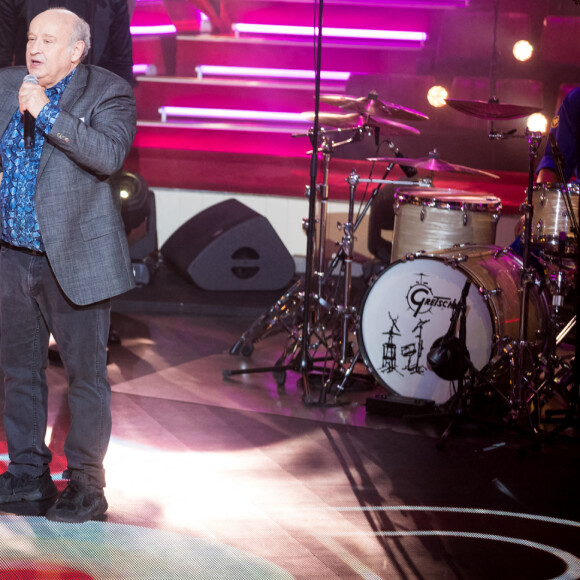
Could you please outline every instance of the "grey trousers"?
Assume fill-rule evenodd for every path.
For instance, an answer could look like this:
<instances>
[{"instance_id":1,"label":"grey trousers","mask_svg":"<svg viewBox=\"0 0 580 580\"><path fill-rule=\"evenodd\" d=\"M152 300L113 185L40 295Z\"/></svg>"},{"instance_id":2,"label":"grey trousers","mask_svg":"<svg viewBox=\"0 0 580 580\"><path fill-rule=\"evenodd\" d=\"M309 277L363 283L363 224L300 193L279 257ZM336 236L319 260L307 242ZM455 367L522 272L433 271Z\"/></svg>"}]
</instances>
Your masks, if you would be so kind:
<instances>
[{"instance_id":1,"label":"grey trousers","mask_svg":"<svg viewBox=\"0 0 580 580\"><path fill-rule=\"evenodd\" d=\"M37 476L48 470L53 455L45 443L47 427L48 393L46 374L50 333L55 337L68 380L68 408L70 421L64 447L69 475L78 474L99 486L106 485L103 464L111 433L110 386L107 377L107 344L110 320L110 300L82 307L72 304L63 293L54 276L46 256L29 254L9 248L0 247L0 362L4 376L4 424L10 461L8 470L16 476L26 475ZM66 421L66 413L60 413L61 420ZM59 430L68 426L55 426Z\"/></svg>"}]
</instances>

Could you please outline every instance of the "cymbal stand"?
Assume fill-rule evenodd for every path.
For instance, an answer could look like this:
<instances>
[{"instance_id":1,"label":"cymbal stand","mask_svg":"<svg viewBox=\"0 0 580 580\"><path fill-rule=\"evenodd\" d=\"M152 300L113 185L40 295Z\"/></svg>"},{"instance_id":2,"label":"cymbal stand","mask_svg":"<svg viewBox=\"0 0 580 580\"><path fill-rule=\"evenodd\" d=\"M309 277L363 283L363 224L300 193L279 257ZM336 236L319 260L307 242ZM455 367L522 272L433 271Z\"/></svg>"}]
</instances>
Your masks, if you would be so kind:
<instances>
[{"instance_id":1,"label":"cymbal stand","mask_svg":"<svg viewBox=\"0 0 580 580\"><path fill-rule=\"evenodd\" d=\"M554 136L551 132L549 136L558 181L561 185L561 192L564 200L576 251L576 261L575 284L576 288L575 315L560 333L556 334L560 327L559 308L563 303L566 281L564 277L563 260L567 238L567 232L559 232L559 247L558 270L552 283L552 330L553 336L550 336L550 350L548 354L548 366L545 380L536 391L538 403L538 422L552 423L560 421L558 426L546 435L543 439L552 438L569 427L580 427L580 386L578 360L580 349L579 335L577 333L575 351L572 366L556 355L556 347L565 335L576 323L580 301L578 294L580 287L580 254L579 249L580 231L563 171L564 159ZM566 404L565 408L561 410L545 410L545 416L541 417L542 408L540 398L542 389L547 390L546 402L554 392L558 392Z\"/></svg>"},{"instance_id":2,"label":"cymbal stand","mask_svg":"<svg viewBox=\"0 0 580 580\"><path fill-rule=\"evenodd\" d=\"M530 419L526 387L531 387L534 371L533 365L529 365L534 357L528 336L529 293L530 287L534 284L535 270L531 265L531 234L533 219L533 193L535 170L535 162L542 137L542 133L526 130L525 135L528 142L528 182L526 200L521 206L524 216L523 251L520 284L521 291L520 298L520 312L518 338L505 345L504 354L509 357L511 391L509 399L510 405L510 415L513 421ZM489 139L499 140L514 137L520 137L514 131L506 132L494 130L492 122L490 122Z\"/></svg>"},{"instance_id":3,"label":"cymbal stand","mask_svg":"<svg viewBox=\"0 0 580 580\"><path fill-rule=\"evenodd\" d=\"M318 150L323 160L323 181L312 190L311 186L306 186L306 195L310 201L313 195L319 210L314 212L315 217L311 223L309 218L303 220L303 229L308 233L312 227L314 243L312 250L312 275L315 279L316 290L312 298L314 302L313 323L316 324L325 314L329 307L329 302L324 296L326 276L325 271L327 260L326 255L327 213L329 184L329 169L333 153L337 147L356 141L361 137L360 127L349 138L335 143L330 136L341 133L341 129L329 132L321 129L321 144ZM285 330L294 342L300 342L299 327L296 319L301 315L304 296L305 276L295 283L243 333L230 350L230 354L248 356L253 352L253 345L280 329ZM318 237L315 232L316 225L318 229ZM297 134L293 136L304 136L304 134Z\"/></svg>"},{"instance_id":4,"label":"cymbal stand","mask_svg":"<svg viewBox=\"0 0 580 580\"><path fill-rule=\"evenodd\" d=\"M334 271L338 263L342 262L344 269L344 285L342 303L337 305L335 310L338 317L340 331L337 337L332 342L332 347L335 351L334 366L320 393L320 403L325 405L327 395L332 387L336 387L335 401L345 389L347 382L352 375L355 367L360 357L360 351L354 352L350 341L350 337L355 328L358 318L357 308L352 304L351 294L352 286L352 268L354 244L355 240L354 234L364 218L372 203L380 191L380 185L386 183L402 185L420 185L426 187L431 185L430 179L419 182L385 180L395 164L390 162L382 179L360 179L354 169L347 179L349 186L349 205L347 222L340 225L343 235L340 247L323 280L323 284L327 283L328 278ZM359 182L378 183L364 207L354 222L354 207L356 190ZM334 381L338 374L342 374L342 378L336 385ZM345 370L345 365L350 362L349 366Z\"/></svg>"},{"instance_id":5,"label":"cymbal stand","mask_svg":"<svg viewBox=\"0 0 580 580\"><path fill-rule=\"evenodd\" d=\"M526 385L530 384L531 378L526 372L527 366L526 359L529 363L530 347L528 336L529 292L531 286L534 282L534 269L531 265L531 234L533 219L533 196L535 160L542 137L541 133L528 131L526 134L528 138L528 183L526 201L522 206L524 213L524 234L521 281L520 315L519 336L515 355L517 359L515 378L515 390L510 401L512 416L516 419L520 419L523 412L529 412L526 394Z\"/></svg>"}]
</instances>

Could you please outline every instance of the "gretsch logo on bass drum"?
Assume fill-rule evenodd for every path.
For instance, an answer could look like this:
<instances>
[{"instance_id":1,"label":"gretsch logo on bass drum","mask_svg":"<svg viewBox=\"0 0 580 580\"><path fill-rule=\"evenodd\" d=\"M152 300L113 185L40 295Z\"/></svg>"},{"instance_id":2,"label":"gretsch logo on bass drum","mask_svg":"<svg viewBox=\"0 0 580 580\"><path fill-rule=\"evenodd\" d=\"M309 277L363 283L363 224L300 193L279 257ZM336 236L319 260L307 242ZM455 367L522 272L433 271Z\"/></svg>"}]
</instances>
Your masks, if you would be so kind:
<instances>
[{"instance_id":1,"label":"gretsch logo on bass drum","mask_svg":"<svg viewBox=\"0 0 580 580\"><path fill-rule=\"evenodd\" d=\"M409 309L413 312L413 317L430 312L435 308L442 309L453 309L456 305L456 299L448 297L435 295L427 282L422 280L425 275L420 273L420 281L410 287L407 293L406 298Z\"/></svg>"}]
</instances>

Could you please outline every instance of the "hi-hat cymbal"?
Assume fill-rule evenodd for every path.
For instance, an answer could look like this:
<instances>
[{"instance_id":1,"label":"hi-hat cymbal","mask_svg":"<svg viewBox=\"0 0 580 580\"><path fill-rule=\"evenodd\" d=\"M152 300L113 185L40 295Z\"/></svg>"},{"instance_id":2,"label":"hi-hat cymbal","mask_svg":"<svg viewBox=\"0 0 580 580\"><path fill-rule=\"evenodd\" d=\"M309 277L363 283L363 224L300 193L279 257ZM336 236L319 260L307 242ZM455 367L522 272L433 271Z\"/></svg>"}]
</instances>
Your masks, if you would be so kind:
<instances>
[{"instance_id":1,"label":"hi-hat cymbal","mask_svg":"<svg viewBox=\"0 0 580 580\"><path fill-rule=\"evenodd\" d=\"M319 126L337 129L356 129L367 126L372 128L377 127L386 134L391 136L412 135L420 135L420 131L413 127L387 119L365 118L357 113L344 114L328 113L319 113ZM301 114L310 121L314 120L315 116L315 112L306 112Z\"/></svg>"},{"instance_id":2,"label":"hi-hat cymbal","mask_svg":"<svg viewBox=\"0 0 580 580\"><path fill-rule=\"evenodd\" d=\"M381 158L367 158L368 161L392 163L424 170L439 172L451 172L478 175L492 178L499 179L499 176L485 171L456 164L454 164L441 160L436 152L432 152L428 157L414 159L414 158L391 157Z\"/></svg>"},{"instance_id":3,"label":"hi-hat cymbal","mask_svg":"<svg viewBox=\"0 0 580 580\"><path fill-rule=\"evenodd\" d=\"M372 92L366 97L357 97L345 95L322 95L320 98L321 102L336 106L348 111L353 111L363 115L374 117L412 121L426 120L429 117L421 113L402 106L380 100L376 92Z\"/></svg>"},{"instance_id":4,"label":"hi-hat cymbal","mask_svg":"<svg viewBox=\"0 0 580 580\"><path fill-rule=\"evenodd\" d=\"M486 101L471 100L445 99L446 103L452 108L459 111L478 118L486 120L506 120L526 117L543 109L536 107L500 103L494 100Z\"/></svg>"}]
</instances>

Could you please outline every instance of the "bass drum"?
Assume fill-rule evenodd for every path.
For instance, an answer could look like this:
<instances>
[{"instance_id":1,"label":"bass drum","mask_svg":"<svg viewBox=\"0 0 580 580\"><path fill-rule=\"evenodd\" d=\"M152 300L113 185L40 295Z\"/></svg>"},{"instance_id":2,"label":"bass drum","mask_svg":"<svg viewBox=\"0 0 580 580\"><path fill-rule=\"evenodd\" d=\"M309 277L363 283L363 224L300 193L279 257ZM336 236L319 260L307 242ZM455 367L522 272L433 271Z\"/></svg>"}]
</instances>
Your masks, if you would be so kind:
<instances>
[{"instance_id":1,"label":"bass drum","mask_svg":"<svg viewBox=\"0 0 580 580\"><path fill-rule=\"evenodd\" d=\"M427 354L436 339L446 334L449 329L454 307L460 300L464 288L470 283L466 301L466 345L475 368L481 370L498 351L505 340L519 339L521 258L504 249L494 246L459 246L391 264L380 274L364 296L360 309L358 335L359 349L368 368L382 385L400 396L433 401L439 405L448 401L454 393L454 382L441 378L427 367ZM530 286L528 313L528 340L543 349L548 318L548 299L537 278Z\"/></svg>"}]
</instances>

